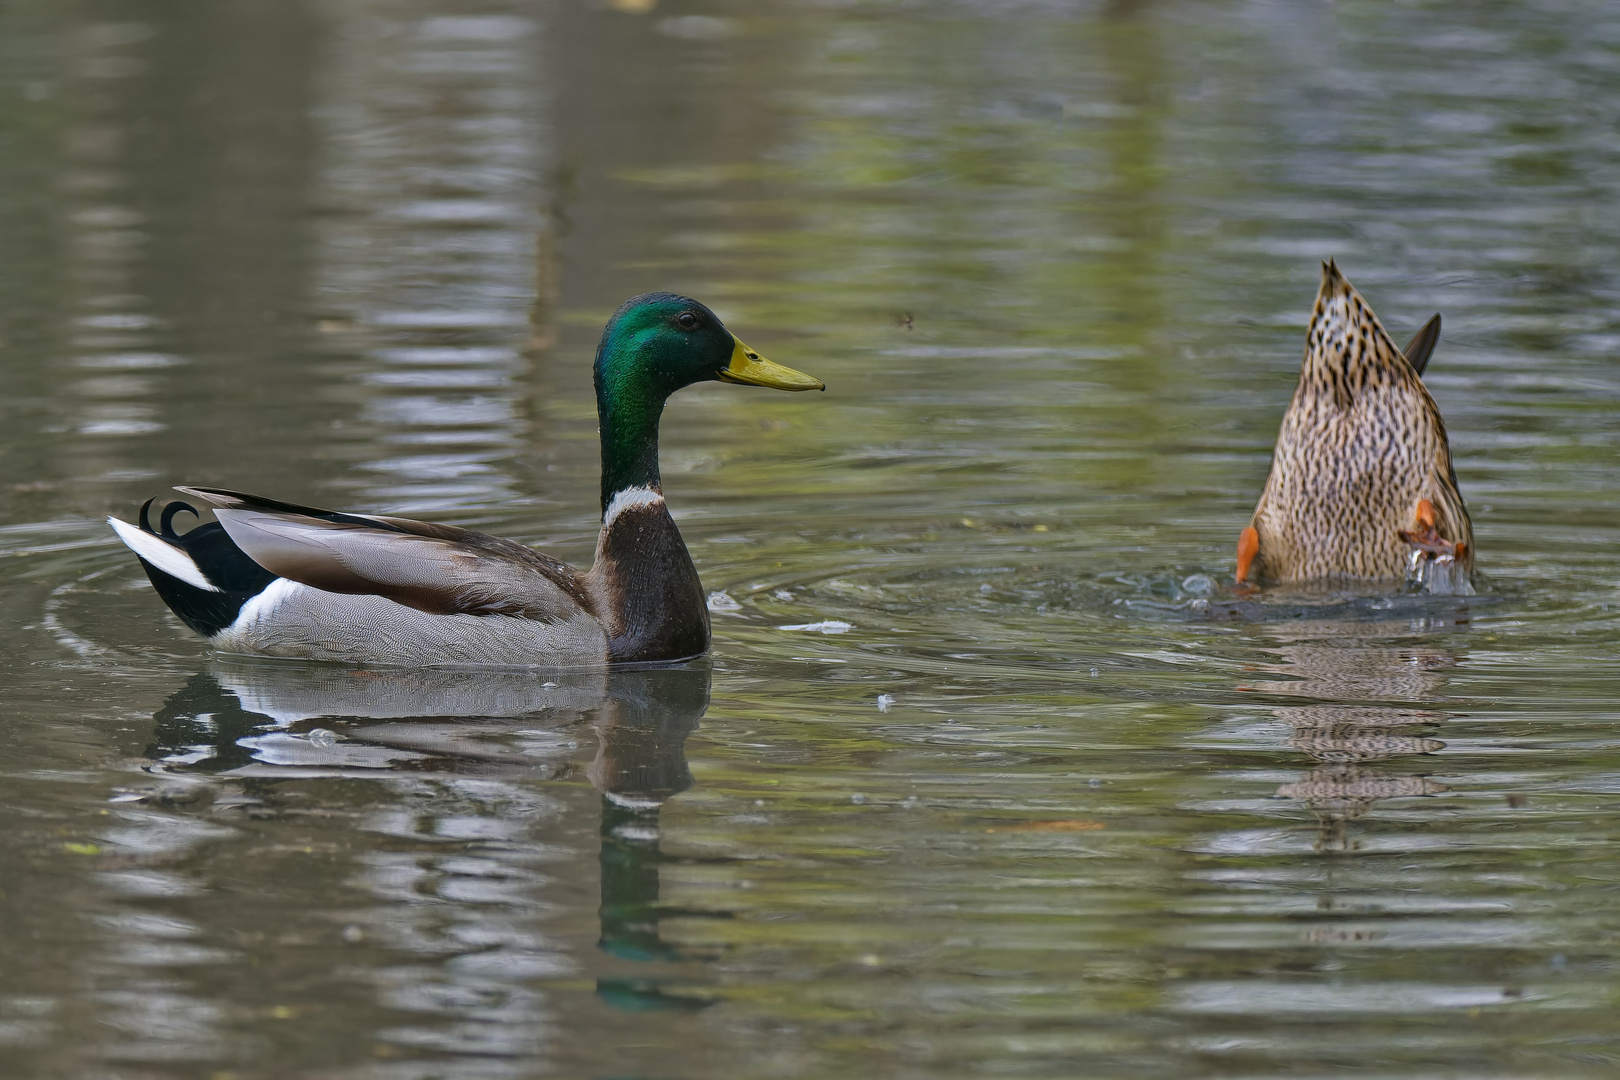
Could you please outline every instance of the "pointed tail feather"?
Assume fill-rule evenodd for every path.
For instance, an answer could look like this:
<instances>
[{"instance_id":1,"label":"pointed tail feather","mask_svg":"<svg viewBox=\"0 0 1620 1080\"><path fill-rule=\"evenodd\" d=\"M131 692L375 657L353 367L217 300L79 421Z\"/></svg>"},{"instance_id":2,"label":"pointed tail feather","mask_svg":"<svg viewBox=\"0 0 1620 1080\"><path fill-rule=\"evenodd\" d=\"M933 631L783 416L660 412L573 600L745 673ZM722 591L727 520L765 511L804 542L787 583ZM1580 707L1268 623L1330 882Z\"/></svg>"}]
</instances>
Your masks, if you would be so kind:
<instances>
[{"instance_id":1,"label":"pointed tail feather","mask_svg":"<svg viewBox=\"0 0 1620 1080\"><path fill-rule=\"evenodd\" d=\"M156 533L148 531L114 517L108 517L107 521L123 541L145 564L196 589L216 593L224 591L208 579L189 553L180 544L172 543Z\"/></svg>"},{"instance_id":2,"label":"pointed tail feather","mask_svg":"<svg viewBox=\"0 0 1620 1080\"><path fill-rule=\"evenodd\" d=\"M1441 325L1441 315L1436 313L1413 337L1404 348L1403 353L1415 371L1421 376L1424 372L1434 349L1439 340Z\"/></svg>"},{"instance_id":3,"label":"pointed tail feather","mask_svg":"<svg viewBox=\"0 0 1620 1080\"><path fill-rule=\"evenodd\" d=\"M218 523L201 524L182 535L174 532L173 521L177 513L197 511L183 502L172 502L162 510L159 528L153 528L149 516L151 500L141 508L138 526L109 516L108 523L140 560L157 592L174 613L195 631L210 638L235 622L244 604L274 582L277 577L252 561L230 538Z\"/></svg>"}]
</instances>

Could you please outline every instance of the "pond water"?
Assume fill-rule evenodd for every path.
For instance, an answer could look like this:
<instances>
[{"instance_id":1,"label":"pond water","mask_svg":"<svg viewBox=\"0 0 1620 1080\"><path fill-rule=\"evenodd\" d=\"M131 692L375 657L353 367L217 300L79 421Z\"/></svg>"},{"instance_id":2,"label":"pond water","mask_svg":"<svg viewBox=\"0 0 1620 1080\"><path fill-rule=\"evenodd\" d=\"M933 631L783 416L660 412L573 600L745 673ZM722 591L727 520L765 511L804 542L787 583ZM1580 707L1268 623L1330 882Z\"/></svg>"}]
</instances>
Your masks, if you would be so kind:
<instances>
[{"instance_id":1,"label":"pond water","mask_svg":"<svg viewBox=\"0 0 1620 1080\"><path fill-rule=\"evenodd\" d=\"M1615 486L1620 424L1620 24L1599 0L1514 5L758 0L157 4L154 0L0 1L0 694L0 1074L19 1077L262 1078L1224 1076L1583 1077L1620 1069L1620 739L1620 503ZM215 657L168 614L103 520L183 482L473 525L588 563L596 525L597 452L588 360L603 319L625 296L660 287L697 295L764 354L827 380L825 396L703 385L675 397L664 417L664 487L716 608L713 656L678 670L567 674L368 671ZM1438 309L1446 329L1429 370L1476 526L1480 596L1234 596L1231 562L1296 372L1321 260L1333 256L1400 340Z\"/></svg>"}]
</instances>

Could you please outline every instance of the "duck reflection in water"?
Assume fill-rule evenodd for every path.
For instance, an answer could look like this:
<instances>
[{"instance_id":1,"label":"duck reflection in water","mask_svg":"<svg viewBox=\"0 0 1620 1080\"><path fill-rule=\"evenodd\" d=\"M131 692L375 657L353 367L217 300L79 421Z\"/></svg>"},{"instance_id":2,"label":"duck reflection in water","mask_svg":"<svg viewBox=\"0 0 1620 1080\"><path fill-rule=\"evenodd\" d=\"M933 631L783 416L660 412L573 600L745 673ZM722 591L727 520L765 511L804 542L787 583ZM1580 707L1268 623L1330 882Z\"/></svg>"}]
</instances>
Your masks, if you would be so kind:
<instances>
[{"instance_id":1,"label":"duck reflection in water","mask_svg":"<svg viewBox=\"0 0 1620 1080\"><path fill-rule=\"evenodd\" d=\"M1251 689L1270 694L1316 699L1309 704L1276 706L1273 715L1292 730L1288 743L1319 763L1303 777L1278 789L1277 796L1303 801L1321 822L1317 850L1353 850L1359 845L1350 839L1348 826L1382 799L1439 794L1449 789L1420 771L1397 770L1371 764L1395 762L1439 752L1446 743L1431 737L1451 714L1422 706L1443 696L1446 672L1460 661L1458 654L1430 644L1405 646L1395 643L1414 629L1407 623L1364 623L1321 620L1270 626L1267 631L1281 642L1279 664L1264 667L1288 679L1248 684ZM1424 619L1425 631L1445 621Z\"/></svg>"},{"instance_id":2,"label":"duck reflection in water","mask_svg":"<svg viewBox=\"0 0 1620 1080\"><path fill-rule=\"evenodd\" d=\"M567 779L580 773L574 765L581 728L592 729L597 752L581 772L601 795L599 947L613 957L636 961L681 961L687 953L662 939L660 921L668 912L660 903L660 811L664 802L692 785L684 746L708 707L711 673L705 660L673 667L537 674L519 671L365 670L234 659L220 660L172 695L156 715L156 733L148 753L176 782L210 773L260 787L295 778L396 776L418 780L433 774L512 779ZM625 1009L702 1008L707 1000L665 991L655 979L599 979L598 993L606 1003ZM716 914L682 911L683 918Z\"/></svg>"}]
</instances>

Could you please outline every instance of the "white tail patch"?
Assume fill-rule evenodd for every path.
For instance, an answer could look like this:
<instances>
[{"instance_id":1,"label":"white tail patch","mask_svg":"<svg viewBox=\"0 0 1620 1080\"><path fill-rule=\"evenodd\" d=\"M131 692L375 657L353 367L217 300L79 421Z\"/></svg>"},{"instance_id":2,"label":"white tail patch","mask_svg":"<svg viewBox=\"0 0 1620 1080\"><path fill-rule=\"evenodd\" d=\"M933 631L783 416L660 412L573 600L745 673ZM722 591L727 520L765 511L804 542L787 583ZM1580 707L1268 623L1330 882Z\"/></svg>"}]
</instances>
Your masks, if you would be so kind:
<instances>
[{"instance_id":1,"label":"white tail patch","mask_svg":"<svg viewBox=\"0 0 1620 1080\"><path fill-rule=\"evenodd\" d=\"M603 516L603 529L610 528L618 516L628 510L647 506L662 505L664 500L661 494L649 487L634 487L621 490L613 496Z\"/></svg>"},{"instance_id":2,"label":"white tail patch","mask_svg":"<svg viewBox=\"0 0 1620 1080\"><path fill-rule=\"evenodd\" d=\"M208 580L192 558L182 549L153 534L144 531L133 525L110 516L108 522L127 546L148 563L167 574L197 588L212 592L223 592L220 588Z\"/></svg>"},{"instance_id":3,"label":"white tail patch","mask_svg":"<svg viewBox=\"0 0 1620 1080\"><path fill-rule=\"evenodd\" d=\"M247 600L230 626L224 629L214 642L225 651L257 652L252 643L252 635L269 627L273 629L278 608L292 598L316 590L285 578L277 578L263 590Z\"/></svg>"}]
</instances>

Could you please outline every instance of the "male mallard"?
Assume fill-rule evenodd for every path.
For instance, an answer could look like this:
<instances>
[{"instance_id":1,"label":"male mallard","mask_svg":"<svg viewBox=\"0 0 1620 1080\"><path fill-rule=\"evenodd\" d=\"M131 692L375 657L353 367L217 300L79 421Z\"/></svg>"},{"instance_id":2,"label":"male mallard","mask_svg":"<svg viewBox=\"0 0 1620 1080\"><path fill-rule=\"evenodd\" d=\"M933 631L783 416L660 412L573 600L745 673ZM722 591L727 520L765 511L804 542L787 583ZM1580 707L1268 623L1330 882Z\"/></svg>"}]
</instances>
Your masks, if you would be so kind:
<instances>
[{"instance_id":1,"label":"male mallard","mask_svg":"<svg viewBox=\"0 0 1620 1080\"><path fill-rule=\"evenodd\" d=\"M1420 378L1440 333L1438 314L1401 350L1397 349L1366 302L1329 260L1314 309L1298 384L1281 426L1264 492L1238 544L1237 582L1294 583L1309 581L1412 581L1433 592L1470 593L1474 553L1469 516L1457 488L1443 420Z\"/></svg>"},{"instance_id":2,"label":"male mallard","mask_svg":"<svg viewBox=\"0 0 1620 1080\"><path fill-rule=\"evenodd\" d=\"M767 360L741 342L700 302L668 293L651 293L628 300L611 316L595 355L594 373L600 429L602 522L593 567L586 573L515 542L450 526L391 517L331 512L218 489L177 488L214 505L218 521L177 536L171 520L190 505L170 502L154 530L143 505L138 527L110 517L108 521L139 558L157 591L179 617L223 652L410 666L479 664L580 666L682 659L706 652L711 635L700 579L661 495L657 427L666 398L685 385L714 380L794 390L825 389L820 381Z\"/></svg>"}]
</instances>

